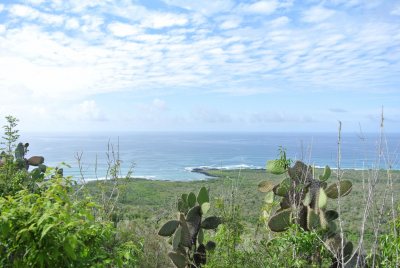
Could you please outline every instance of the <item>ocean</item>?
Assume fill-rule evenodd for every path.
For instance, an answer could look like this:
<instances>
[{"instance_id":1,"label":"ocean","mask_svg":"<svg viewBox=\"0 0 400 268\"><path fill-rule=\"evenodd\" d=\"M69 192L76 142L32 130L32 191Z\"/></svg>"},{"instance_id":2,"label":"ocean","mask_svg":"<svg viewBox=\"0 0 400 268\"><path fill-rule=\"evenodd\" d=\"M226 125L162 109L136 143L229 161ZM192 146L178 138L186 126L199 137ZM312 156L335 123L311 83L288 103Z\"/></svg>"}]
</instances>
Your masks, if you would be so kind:
<instances>
[{"instance_id":1,"label":"ocean","mask_svg":"<svg viewBox=\"0 0 400 268\"><path fill-rule=\"evenodd\" d=\"M195 180L206 179L205 175L191 172L193 168L201 167L218 168L264 168L267 160L277 158L279 146L286 148L287 156L294 160L301 160L316 166L323 166L328 165L333 168L337 167L337 133L237 133L163 132L139 132L135 133L56 133L29 133L20 137L21 142L30 142L28 157L34 155L41 155L45 157L45 163L49 166L58 166L63 162L71 166L70 168L64 167L64 174L79 179L81 172L86 180L101 179L107 175L107 149L109 145L113 146L115 154L121 161L122 170L121 175L125 175L133 165L133 176L150 179L167 180ZM384 153L379 154L379 147L380 141L379 134L370 133L361 135L356 133L343 133L342 137L341 154L341 168L355 169L386 168L390 165L392 169L400 169L399 151L400 147L400 134L386 134ZM81 169L78 164L77 155L81 156Z\"/></svg>"}]
</instances>

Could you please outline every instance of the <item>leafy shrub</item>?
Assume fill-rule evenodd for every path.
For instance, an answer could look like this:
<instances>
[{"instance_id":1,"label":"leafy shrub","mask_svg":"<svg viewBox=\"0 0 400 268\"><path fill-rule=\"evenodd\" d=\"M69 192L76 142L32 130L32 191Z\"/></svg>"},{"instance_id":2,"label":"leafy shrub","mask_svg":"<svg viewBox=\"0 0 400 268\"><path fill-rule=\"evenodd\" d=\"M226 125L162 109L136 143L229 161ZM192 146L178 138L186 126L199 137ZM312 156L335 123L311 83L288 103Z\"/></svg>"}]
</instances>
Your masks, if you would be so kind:
<instances>
[{"instance_id":1,"label":"leafy shrub","mask_svg":"<svg viewBox=\"0 0 400 268\"><path fill-rule=\"evenodd\" d=\"M18 131L14 130L17 120L12 117L7 117L8 125L4 126L5 132L3 138L6 151L1 153L0 162L0 267L135 267L142 252L141 244L136 241L118 239L117 231L112 222L103 218L103 207L98 205L87 195L78 195L71 179L63 176L62 169L54 169L43 166L44 157L25 158L29 144L21 144L15 145L19 136ZM29 165L37 167L29 171ZM12 151L15 147L14 156Z\"/></svg>"},{"instance_id":2,"label":"leafy shrub","mask_svg":"<svg viewBox=\"0 0 400 268\"><path fill-rule=\"evenodd\" d=\"M379 236L377 255L373 256L369 256L368 261L372 267L372 265L383 267L399 267L400 263L400 235L399 237L400 229L400 217L398 214L397 218L390 223L390 228L387 233L384 233ZM400 210L400 204L397 209L397 214Z\"/></svg>"},{"instance_id":3,"label":"leafy shrub","mask_svg":"<svg viewBox=\"0 0 400 268\"><path fill-rule=\"evenodd\" d=\"M13 196L8 196L0 199L0 264L4 267L24 267L28 266L35 267L63 267L122 266L126 264L135 264L135 257L140 254L140 248L130 242L119 245L115 245L115 230L110 222L99 221L95 219L94 213L99 207L89 199L73 200L70 195L72 190L71 181L58 176L42 184L40 193L30 193L26 190L21 190Z\"/></svg>"}]
</instances>

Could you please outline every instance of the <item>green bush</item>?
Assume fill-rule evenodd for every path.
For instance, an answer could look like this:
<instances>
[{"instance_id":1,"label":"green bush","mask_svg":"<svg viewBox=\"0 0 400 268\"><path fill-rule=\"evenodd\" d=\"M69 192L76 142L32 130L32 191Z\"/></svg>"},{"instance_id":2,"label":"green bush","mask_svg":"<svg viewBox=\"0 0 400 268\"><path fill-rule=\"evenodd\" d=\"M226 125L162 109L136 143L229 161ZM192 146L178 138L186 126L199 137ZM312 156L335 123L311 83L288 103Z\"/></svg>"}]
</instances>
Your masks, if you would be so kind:
<instances>
[{"instance_id":1,"label":"green bush","mask_svg":"<svg viewBox=\"0 0 400 268\"><path fill-rule=\"evenodd\" d=\"M40 193L30 193L26 190L21 190L14 195L0 198L0 263L2 267L63 267L122 266L126 264L135 264L135 259L140 253L140 248L130 241L120 245L116 244L115 235L115 230L112 223L96 220L95 216L98 206L89 199L75 200L71 199L71 181L59 177L51 179L42 185Z\"/></svg>"},{"instance_id":2,"label":"green bush","mask_svg":"<svg viewBox=\"0 0 400 268\"><path fill-rule=\"evenodd\" d=\"M8 125L4 127L5 135L1 144L5 146L0 158L0 267L136 267L142 251L141 243L136 241L120 239L114 224L108 220L104 220L104 208L98 205L86 194L77 194L73 181L69 178L65 178L61 169L48 168L43 165L44 157L25 158L29 144L16 144L18 137L18 131L14 130L17 120L12 117L7 117ZM29 170L29 165L37 167ZM15 147L14 156L12 151Z\"/></svg>"},{"instance_id":3,"label":"green bush","mask_svg":"<svg viewBox=\"0 0 400 268\"><path fill-rule=\"evenodd\" d=\"M400 263L400 217L397 213L397 218L390 223L390 227L387 233L382 233L379 237L377 254L375 256L375 261L373 256L369 256L368 261L371 266L374 265L381 267L399 267ZM396 212L399 213L400 211L400 204Z\"/></svg>"}]
</instances>

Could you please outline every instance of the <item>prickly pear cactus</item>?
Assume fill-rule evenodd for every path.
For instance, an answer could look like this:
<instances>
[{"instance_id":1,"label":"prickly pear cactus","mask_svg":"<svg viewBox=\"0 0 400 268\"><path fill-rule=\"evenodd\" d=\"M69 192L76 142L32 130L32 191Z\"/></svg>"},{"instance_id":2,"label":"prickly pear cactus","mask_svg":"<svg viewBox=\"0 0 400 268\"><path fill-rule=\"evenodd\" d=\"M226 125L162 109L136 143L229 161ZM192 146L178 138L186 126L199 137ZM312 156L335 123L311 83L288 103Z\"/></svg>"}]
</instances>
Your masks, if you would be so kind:
<instances>
[{"instance_id":1,"label":"prickly pear cactus","mask_svg":"<svg viewBox=\"0 0 400 268\"><path fill-rule=\"evenodd\" d=\"M314 175L314 169L298 160L292 167L281 165L284 161L281 154L281 159L267 162L267 172L274 174L286 174L286 177L280 183L275 185L269 181L260 182L258 187L259 191L266 193L266 198L272 202L275 196L281 197L280 208L273 214L265 218L267 224L270 230L276 232L281 232L285 231L293 224L299 224L305 231L318 230L322 230L328 245L332 245L332 252L342 252L341 248L338 248L337 235L336 225L334 221L338 218L338 213L333 210L327 210L328 200L348 195L351 191L352 187L352 182L345 180L334 183L328 186L326 182L329 178L331 174L330 166L325 167L323 174L316 179ZM351 255L352 245L347 242L344 251L346 257Z\"/></svg>"},{"instance_id":2,"label":"prickly pear cactus","mask_svg":"<svg viewBox=\"0 0 400 268\"><path fill-rule=\"evenodd\" d=\"M210 216L203 219L203 217L208 211L210 207L208 190L204 187L202 187L197 196L192 192L188 194L182 194L178 201L178 209L179 213L177 219L166 222L160 229L158 233L161 236L172 237L172 247L173 249L168 255L177 268L193 267L201 267L201 265L206 264L207 251L211 251L215 249L216 245L215 242L211 241L204 243L204 230L216 229L221 222L221 218L214 216Z\"/></svg>"},{"instance_id":3,"label":"prickly pear cactus","mask_svg":"<svg viewBox=\"0 0 400 268\"><path fill-rule=\"evenodd\" d=\"M40 180L44 178L44 174L47 168L43 163L44 163L44 157L40 156L33 156L29 158L30 159L25 158L28 151L29 143L18 143L14 152L14 160L12 156L11 158L4 157L5 161L10 161L14 162L16 167L21 170L25 170L28 171L30 167L30 166L35 167L29 172L31 175L32 179L36 181ZM4 164L4 160L1 160L2 164Z\"/></svg>"}]
</instances>

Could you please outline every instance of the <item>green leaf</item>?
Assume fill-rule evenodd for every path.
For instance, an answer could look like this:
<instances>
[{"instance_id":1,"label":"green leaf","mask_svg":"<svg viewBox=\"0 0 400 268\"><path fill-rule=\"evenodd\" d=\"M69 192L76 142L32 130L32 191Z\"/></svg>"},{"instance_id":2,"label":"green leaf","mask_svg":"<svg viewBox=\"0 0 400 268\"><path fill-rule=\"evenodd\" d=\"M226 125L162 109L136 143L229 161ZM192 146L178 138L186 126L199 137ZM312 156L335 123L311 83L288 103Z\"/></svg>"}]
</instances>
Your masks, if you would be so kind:
<instances>
[{"instance_id":1,"label":"green leaf","mask_svg":"<svg viewBox=\"0 0 400 268\"><path fill-rule=\"evenodd\" d=\"M204 187L202 187L199 192L198 196L197 197L197 202L201 205L206 202L209 202L209 197L208 190Z\"/></svg>"},{"instance_id":2,"label":"green leaf","mask_svg":"<svg viewBox=\"0 0 400 268\"><path fill-rule=\"evenodd\" d=\"M187 198L187 201L189 208L195 207L194 206L196 203L196 195L192 192L190 192Z\"/></svg>"},{"instance_id":3,"label":"green leaf","mask_svg":"<svg viewBox=\"0 0 400 268\"><path fill-rule=\"evenodd\" d=\"M64 244L64 249L68 257L69 257L74 260L76 260L76 256L75 249L77 240L76 239L74 236L67 236L65 240L63 246Z\"/></svg>"},{"instance_id":4,"label":"green leaf","mask_svg":"<svg viewBox=\"0 0 400 268\"><path fill-rule=\"evenodd\" d=\"M41 236L40 240L44 239L43 238L51 228L52 228L57 224L47 224L49 225L45 225L45 227L42 232L41 235Z\"/></svg>"},{"instance_id":5,"label":"green leaf","mask_svg":"<svg viewBox=\"0 0 400 268\"><path fill-rule=\"evenodd\" d=\"M170 236L175 232L178 227L180 222L177 220L172 220L170 221L169 221L162 226L158 233L158 235L163 236Z\"/></svg>"},{"instance_id":6,"label":"green leaf","mask_svg":"<svg viewBox=\"0 0 400 268\"><path fill-rule=\"evenodd\" d=\"M278 175L282 174L286 172L286 170L281 160L269 160L268 162L267 160L266 168L267 172Z\"/></svg>"}]
</instances>

